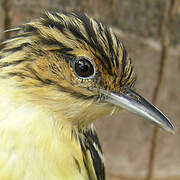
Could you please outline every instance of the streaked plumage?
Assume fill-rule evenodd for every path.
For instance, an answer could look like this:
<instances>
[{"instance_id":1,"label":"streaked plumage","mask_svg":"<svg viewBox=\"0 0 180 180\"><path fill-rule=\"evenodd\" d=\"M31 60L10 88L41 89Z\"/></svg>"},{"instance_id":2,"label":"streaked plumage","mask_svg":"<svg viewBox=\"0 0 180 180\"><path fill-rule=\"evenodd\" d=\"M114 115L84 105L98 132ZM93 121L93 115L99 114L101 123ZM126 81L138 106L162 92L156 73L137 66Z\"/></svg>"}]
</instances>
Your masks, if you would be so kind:
<instances>
[{"instance_id":1,"label":"streaked plumage","mask_svg":"<svg viewBox=\"0 0 180 180\"><path fill-rule=\"evenodd\" d=\"M1 43L0 48L0 94L4 96L0 97L0 170L0 179L7 180L17 180L21 179L28 180L103 180L105 179L104 168L104 161L102 152L96 132L92 122L96 119L104 115L118 112L120 108L104 101L103 91L109 92L124 93L124 86L133 87L135 80L135 75L131 61L123 45L110 28L95 20L79 12L48 13L41 18L25 24L11 31L16 34L11 38ZM75 67L81 68L81 63L86 63L87 68L93 66L91 77L85 78L80 77L75 72ZM82 74L85 69L80 69Z\"/></svg>"}]
</instances>

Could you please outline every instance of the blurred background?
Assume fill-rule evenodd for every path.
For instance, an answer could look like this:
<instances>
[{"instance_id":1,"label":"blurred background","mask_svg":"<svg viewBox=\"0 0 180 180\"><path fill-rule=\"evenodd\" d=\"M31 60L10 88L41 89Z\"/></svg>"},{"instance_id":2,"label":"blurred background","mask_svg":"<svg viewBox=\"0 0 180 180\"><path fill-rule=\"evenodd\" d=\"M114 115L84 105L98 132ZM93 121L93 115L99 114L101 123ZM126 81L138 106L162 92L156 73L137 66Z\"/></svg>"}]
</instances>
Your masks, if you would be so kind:
<instances>
[{"instance_id":1,"label":"blurred background","mask_svg":"<svg viewBox=\"0 0 180 180\"><path fill-rule=\"evenodd\" d=\"M137 92L138 92L152 102L169 117L176 127L176 135L172 135L157 129L150 125L145 121L125 111L116 116L105 117L97 121L96 125L103 150L105 155L106 163L107 180L180 180L180 86L180 0L0 0L0 36L1 40L9 37L9 33L3 34L4 30L17 26L32 19L37 18L46 10L80 10L111 26L116 34L121 38L133 61L138 77L136 85Z\"/></svg>"}]
</instances>

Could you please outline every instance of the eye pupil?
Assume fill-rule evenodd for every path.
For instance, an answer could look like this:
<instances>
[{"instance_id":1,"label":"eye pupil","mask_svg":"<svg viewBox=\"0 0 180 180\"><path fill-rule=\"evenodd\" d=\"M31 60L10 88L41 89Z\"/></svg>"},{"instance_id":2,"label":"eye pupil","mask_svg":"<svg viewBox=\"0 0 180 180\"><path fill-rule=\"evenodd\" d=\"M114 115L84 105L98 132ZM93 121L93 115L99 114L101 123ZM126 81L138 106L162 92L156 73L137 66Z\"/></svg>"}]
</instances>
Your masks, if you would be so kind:
<instances>
[{"instance_id":1,"label":"eye pupil","mask_svg":"<svg viewBox=\"0 0 180 180\"><path fill-rule=\"evenodd\" d=\"M93 75L94 73L94 68L92 64L89 60L85 58L81 58L81 59L75 61L74 68L75 72L79 77L83 78L87 78Z\"/></svg>"},{"instance_id":2,"label":"eye pupil","mask_svg":"<svg viewBox=\"0 0 180 180\"><path fill-rule=\"evenodd\" d=\"M76 64L77 68L79 68L79 69L83 74L83 72L87 72L89 68L89 64L86 63L88 62L78 61Z\"/></svg>"}]
</instances>

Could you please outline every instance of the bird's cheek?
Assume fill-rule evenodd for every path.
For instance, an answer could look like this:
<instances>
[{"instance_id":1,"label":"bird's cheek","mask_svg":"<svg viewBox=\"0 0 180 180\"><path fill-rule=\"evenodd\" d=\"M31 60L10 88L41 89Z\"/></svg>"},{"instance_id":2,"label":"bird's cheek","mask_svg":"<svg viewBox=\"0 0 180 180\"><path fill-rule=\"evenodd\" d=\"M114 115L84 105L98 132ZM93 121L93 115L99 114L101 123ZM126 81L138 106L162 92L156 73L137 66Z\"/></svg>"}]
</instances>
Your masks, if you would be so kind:
<instances>
[{"instance_id":1,"label":"bird's cheek","mask_svg":"<svg viewBox=\"0 0 180 180\"><path fill-rule=\"evenodd\" d=\"M119 112L123 110L122 108L115 106L114 106L113 110L112 110L110 115L115 115L119 113Z\"/></svg>"},{"instance_id":2,"label":"bird's cheek","mask_svg":"<svg viewBox=\"0 0 180 180\"><path fill-rule=\"evenodd\" d=\"M85 109L79 113L76 119L76 123L77 122L82 125L86 125L90 124L97 119L98 119L106 115L108 115L116 113L117 109L116 107L105 103L103 104L104 103L100 104L102 103L95 104L97 103L93 103L89 106L85 108L87 109Z\"/></svg>"},{"instance_id":3,"label":"bird's cheek","mask_svg":"<svg viewBox=\"0 0 180 180\"><path fill-rule=\"evenodd\" d=\"M95 115L96 113L96 119L102 117L106 115L112 115L117 113L117 111L118 113L120 108L117 107L113 105L111 105L107 103L103 103L102 105L94 106L93 109L92 113L93 111Z\"/></svg>"}]
</instances>

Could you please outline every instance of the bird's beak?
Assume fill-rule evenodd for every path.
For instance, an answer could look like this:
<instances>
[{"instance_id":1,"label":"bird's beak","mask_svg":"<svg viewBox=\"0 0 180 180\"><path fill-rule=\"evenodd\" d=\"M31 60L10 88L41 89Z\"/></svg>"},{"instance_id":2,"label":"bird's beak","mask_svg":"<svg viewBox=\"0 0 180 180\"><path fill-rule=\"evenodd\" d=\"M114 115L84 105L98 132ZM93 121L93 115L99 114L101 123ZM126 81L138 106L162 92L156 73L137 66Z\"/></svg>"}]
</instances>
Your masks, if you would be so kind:
<instances>
[{"instance_id":1,"label":"bird's beak","mask_svg":"<svg viewBox=\"0 0 180 180\"><path fill-rule=\"evenodd\" d=\"M154 106L137 93L128 87L125 87L123 93L109 92L104 91L100 92L104 95L104 100L119 107L123 108L140 116L149 121L157 126L162 128L173 134L175 133L175 130L172 124L164 114L162 113Z\"/></svg>"}]
</instances>

